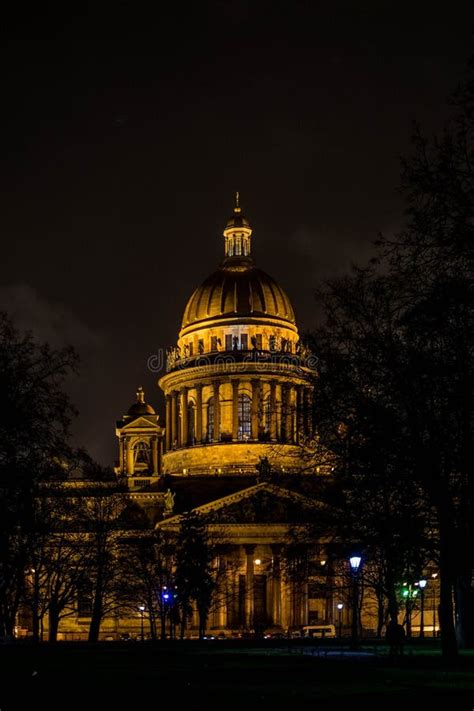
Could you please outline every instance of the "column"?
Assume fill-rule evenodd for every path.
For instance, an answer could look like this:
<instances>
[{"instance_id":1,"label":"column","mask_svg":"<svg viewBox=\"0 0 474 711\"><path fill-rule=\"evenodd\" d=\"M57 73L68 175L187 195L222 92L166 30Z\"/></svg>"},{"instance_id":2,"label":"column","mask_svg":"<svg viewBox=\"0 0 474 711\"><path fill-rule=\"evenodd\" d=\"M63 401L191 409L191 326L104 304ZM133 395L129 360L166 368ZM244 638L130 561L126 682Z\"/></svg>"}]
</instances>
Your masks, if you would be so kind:
<instances>
[{"instance_id":1,"label":"column","mask_svg":"<svg viewBox=\"0 0 474 711\"><path fill-rule=\"evenodd\" d=\"M239 386L239 380L232 380L232 440L237 442L238 438L238 429L239 425L238 418L238 408Z\"/></svg>"},{"instance_id":2,"label":"column","mask_svg":"<svg viewBox=\"0 0 474 711\"><path fill-rule=\"evenodd\" d=\"M283 407L283 386L281 383L277 383L276 390L276 419L277 441L283 441L284 439Z\"/></svg>"},{"instance_id":3,"label":"column","mask_svg":"<svg viewBox=\"0 0 474 711\"><path fill-rule=\"evenodd\" d=\"M165 444L166 448L166 452L170 450L172 446L171 433L171 398L169 394L167 394L165 400L166 405L165 414L165 428L166 426L165 432L166 440Z\"/></svg>"},{"instance_id":4,"label":"column","mask_svg":"<svg viewBox=\"0 0 474 711\"><path fill-rule=\"evenodd\" d=\"M252 392L251 415L251 436L253 440L258 440L259 430L259 416L260 394L260 382L257 380L251 380Z\"/></svg>"},{"instance_id":5,"label":"column","mask_svg":"<svg viewBox=\"0 0 474 711\"><path fill-rule=\"evenodd\" d=\"M217 624L220 629L225 629L227 625L227 587L228 583L227 578L227 565L225 556L219 555L218 565L220 582L219 588L218 613L218 617Z\"/></svg>"},{"instance_id":6,"label":"column","mask_svg":"<svg viewBox=\"0 0 474 711\"><path fill-rule=\"evenodd\" d=\"M188 429L188 387L183 387L180 392L181 414L181 442L182 446L186 446L189 444Z\"/></svg>"},{"instance_id":7,"label":"column","mask_svg":"<svg viewBox=\"0 0 474 711\"><path fill-rule=\"evenodd\" d=\"M163 437L159 437L158 442L158 474L161 475L162 473L163 451Z\"/></svg>"},{"instance_id":8,"label":"column","mask_svg":"<svg viewBox=\"0 0 474 711\"><path fill-rule=\"evenodd\" d=\"M220 401L219 397L220 389L220 384L218 381L214 381L213 386L214 410L214 421L213 442L220 442Z\"/></svg>"},{"instance_id":9,"label":"column","mask_svg":"<svg viewBox=\"0 0 474 711\"><path fill-rule=\"evenodd\" d=\"M244 546L246 557L246 578L245 601L245 625L247 629L253 629L254 611L254 555L255 545L247 545Z\"/></svg>"},{"instance_id":10,"label":"column","mask_svg":"<svg viewBox=\"0 0 474 711\"><path fill-rule=\"evenodd\" d=\"M172 391L171 398L171 430L170 432L171 448L174 448L176 442L177 445L177 393Z\"/></svg>"},{"instance_id":11,"label":"column","mask_svg":"<svg viewBox=\"0 0 474 711\"><path fill-rule=\"evenodd\" d=\"M125 475L126 471L126 464L124 454L124 438L121 436L119 440L119 459L120 473Z\"/></svg>"},{"instance_id":12,"label":"column","mask_svg":"<svg viewBox=\"0 0 474 711\"><path fill-rule=\"evenodd\" d=\"M203 440L203 430L202 425L203 421L202 400L202 384L198 384L196 387L196 439L197 443L201 443Z\"/></svg>"},{"instance_id":13,"label":"column","mask_svg":"<svg viewBox=\"0 0 474 711\"><path fill-rule=\"evenodd\" d=\"M277 418L276 395L276 383L273 379L270 383L270 437L272 441L277 440Z\"/></svg>"},{"instance_id":14,"label":"column","mask_svg":"<svg viewBox=\"0 0 474 711\"><path fill-rule=\"evenodd\" d=\"M313 415L312 410L312 392L311 388L307 387L304 390L304 403L305 429L305 433L308 437L312 437L312 419Z\"/></svg>"},{"instance_id":15,"label":"column","mask_svg":"<svg viewBox=\"0 0 474 711\"><path fill-rule=\"evenodd\" d=\"M304 626L308 624L308 610L309 606L308 595L308 583L304 581L301 585L300 594L300 625Z\"/></svg>"},{"instance_id":16,"label":"column","mask_svg":"<svg viewBox=\"0 0 474 711\"><path fill-rule=\"evenodd\" d=\"M280 579L281 583L281 626L286 630L291 624L291 616L290 595L289 584L286 579L281 577Z\"/></svg>"},{"instance_id":17,"label":"column","mask_svg":"<svg viewBox=\"0 0 474 711\"><path fill-rule=\"evenodd\" d=\"M292 400L292 386L287 385L285 389L285 441L288 443L293 443L294 435L293 421Z\"/></svg>"},{"instance_id":18,"label":"column","mask_svg":"<svg viewBox=\"0 0 474 711\"><path fill-rule=\"evenodd\" d=\"M273 625L277 626L281 626L281 547L278 545L271 545L272 553L272 613Z\"/></svg>"},{"instance_id":19,"label":"column","mask_svg":"<svg viewBox=\"0 0 474 711\"><path fill-rule=\"evenodd\" d=\"M130 439L127 439L126 442L127 464L127 470L126 472L128 476L133 476L134 472L134 453L132 448L130 445Z\"/></svg>"},{"instance_id":20,"label":"column","mask_svg":"<svg viewBox=\"0 0 474 711\"><path fill-rule=\"evenodd\" d=\"M158 439L157 437L153 437L152 442L152 462L153 474L155 477L158 473Z\"/></svg>"},{"instance_id":21,"label":"column","mask_svg":"<svg viewBox=\"0 0 474 711\"><path fill-rule=\"evenodd\" d=\"M296 390L297 402L297 407L296 411L297 417L296 440L299 444L303 441L305 432L305 423L304 400L304 388L302 385L298 385Z\"/></svg>"},{"instance_id":22,"label":"column","mask_svg":"<svg viewBox=\"0 0 474 711\"><path fill-rule=\"evenodd\" d=\"M334 621L334 607L333 586L328 584L328 581L332 580L334 572L331 560L329 559L324 567L324 572L326 576L325 584L326 604L325 615L325 619L326 623L331 624L336 624L338 620Z\"/></svg>"}]
</instances>

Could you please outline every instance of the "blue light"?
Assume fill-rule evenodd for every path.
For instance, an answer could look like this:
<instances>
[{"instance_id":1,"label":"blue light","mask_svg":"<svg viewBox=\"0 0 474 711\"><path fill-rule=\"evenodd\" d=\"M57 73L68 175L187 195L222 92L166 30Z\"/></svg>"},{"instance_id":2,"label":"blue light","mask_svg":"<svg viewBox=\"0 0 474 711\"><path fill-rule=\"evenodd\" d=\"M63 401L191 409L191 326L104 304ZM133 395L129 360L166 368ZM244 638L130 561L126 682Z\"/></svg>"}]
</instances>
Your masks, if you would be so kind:
<instances>
[{"instance_id":1,"label":"blue light","mask_svg":"<svg viewBox=\"0 0 474 711\"><path fill-rule=\"evenodd\" d=\"M359 556L353 556L349 559L350 565L351 567L354 572L357 572L361 563L362 558Z\"/></svg>"}]
</instances>

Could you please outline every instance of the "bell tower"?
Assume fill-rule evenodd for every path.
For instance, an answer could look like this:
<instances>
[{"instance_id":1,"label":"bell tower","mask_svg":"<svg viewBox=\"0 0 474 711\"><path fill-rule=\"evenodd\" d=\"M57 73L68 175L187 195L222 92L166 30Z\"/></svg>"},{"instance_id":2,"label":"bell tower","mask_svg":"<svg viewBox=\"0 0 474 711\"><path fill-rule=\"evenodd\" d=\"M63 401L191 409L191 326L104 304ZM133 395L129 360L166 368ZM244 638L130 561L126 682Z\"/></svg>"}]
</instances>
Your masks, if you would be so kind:
<instances>
[{"instance_id":1,"label":"bell tower","mask_svg":"<svg viewBox=\"0 0 474 711\"><path fill-rule=\"evenodd\" d=\"M162 472L162 462L164 429L158 423L159 418L152 406L146 403L143 388L139 387L136 394L136 401L116 426L116 432L119 442L119 460L118 465L115 469L117 476L126 478L129 489L135 490L147 487L157 482Z\"/></svg>"}]
</instances>

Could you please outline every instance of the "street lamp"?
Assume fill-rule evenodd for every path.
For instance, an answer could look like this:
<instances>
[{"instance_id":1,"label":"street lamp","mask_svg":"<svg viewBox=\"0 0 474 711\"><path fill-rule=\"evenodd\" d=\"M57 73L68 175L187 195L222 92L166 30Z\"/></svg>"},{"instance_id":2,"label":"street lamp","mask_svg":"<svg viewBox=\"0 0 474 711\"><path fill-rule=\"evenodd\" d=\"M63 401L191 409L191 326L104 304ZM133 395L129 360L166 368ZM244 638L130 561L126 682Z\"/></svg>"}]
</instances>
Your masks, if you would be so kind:
<instances>
[{"instance_id":1,"label":"street lamp","mask_svg":"<svg viewBox=\"0 0 474 711\"><path fill-rule=\"evenodd\" d=\"M344 603L337 603L338 615L339 636L340 640L342 637L342 611L344 607Z\"/></svg>"},{"instance_id":2,"label":"street lamp","mask_svg":"<svg viewBox=\"0 0 474 711\"><path fill-rule=\"evenodd\" d=\"M418 583L421 593L420 616L420 626L419 637L424 639L424 590L427 584L427 579L421 579Z\"/></svg>"},{"instance_id":3,"label":"street lamp","mask_svg":"<svg viewBox=\"0 0 474 711\"><path fill-rule=\"evenodd\" d=\"M143 643L144 639L144 616L145 606L140 604L139 609L141 616L141 640Z\"/></svg>"},{"instance_id":4,"label":"street lamp","mask_svg":"<svg viewBox=\"0 0 474 711\"><path fill-rule=\"evenodd\" d=\"M358 576L362 559L360 555L350 556L349 561L353 579L352 596L352 618L351 641L351 646L354 650L358 646L359 628L359 613L358 609L359 603Z\"/></svg>"},{"instance_id":5,"label":"street lamp","mask_svg":"<svg viewBox=\"0 0 474 711\"><path fill-rule=\"evenodd\" d=\"M437 637L436 636L436 584L434 584L433 587L433 638ZM431 574L431 578L432 578L434 582L438 576L438 572L435 572Z\"/></svg>"}]
</instances>

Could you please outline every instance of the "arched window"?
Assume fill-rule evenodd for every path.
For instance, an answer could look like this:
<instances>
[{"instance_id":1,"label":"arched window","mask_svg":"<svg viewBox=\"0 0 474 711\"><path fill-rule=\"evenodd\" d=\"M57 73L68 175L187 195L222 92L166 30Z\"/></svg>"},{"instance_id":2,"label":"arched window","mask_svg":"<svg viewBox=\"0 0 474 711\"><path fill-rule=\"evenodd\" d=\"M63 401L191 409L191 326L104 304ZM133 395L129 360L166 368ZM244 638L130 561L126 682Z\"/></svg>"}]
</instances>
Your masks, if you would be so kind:
<instances>
[{"instance_id":1,"label":"arched window","mask_svg":"<svg viewBox=\"0 0 474 711\"><path fill-rule=\"evenodd\" d=\"M251 436L251 399L249 395L240 393L238 401L238 440L248 440Z\"/></svg>"},{"instance_id":2,"label":"arched window","mask_svg":"<svg viewBox=\"0 0 474 711\"><path fill-rule=\"evenodd\" d=\"M214 437L214 399L212 396L207 402L207 440L212 441Z\"/></svg>"},{"instance_id":3,"label":"arched window","mask_svg":"<svg viewBox=\"0 0 474 711\"><path fill-rule=\"evenodd\" d=\"M151 460L150 455L150 447L148 443L143 441L138 441L133 448L134 460L134 470L146 471L149 469Z\"/></svg>"},{"instance_id":4,"label":"arched window","mask_svg":"<svg viewBox=\"0 0 474 711\"><path fill-rule=\"evenodd\" d=\"M196 409L193 403L189 403L188 406L188 443L191 445L195 444L195 417Z\"/></svg>"}]
</instances>

